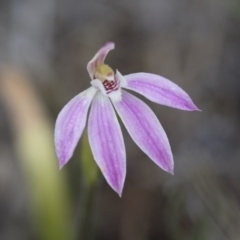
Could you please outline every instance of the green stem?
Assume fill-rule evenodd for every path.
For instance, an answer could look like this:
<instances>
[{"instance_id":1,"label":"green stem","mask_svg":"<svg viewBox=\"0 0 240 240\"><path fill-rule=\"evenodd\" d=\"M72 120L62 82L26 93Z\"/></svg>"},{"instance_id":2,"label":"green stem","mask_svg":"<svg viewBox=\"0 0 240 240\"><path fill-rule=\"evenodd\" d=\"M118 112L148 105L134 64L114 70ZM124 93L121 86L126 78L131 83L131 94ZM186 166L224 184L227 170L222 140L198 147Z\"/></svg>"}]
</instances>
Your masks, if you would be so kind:
<instances>
[{"instance_id":1,"label":"green stem","mask_svg":"<svg viewBox=\"0 0 240 240\"><path fill-rule=\"evenodd\" d=\"M94 217L95 203L95 199L97 187L97 181L87 186L85 190L84 188L84 195L81 204L82 214L80 224L80 229L79 240L87 240L94 239L94 232L95 234L94 228L95 224Z\"/></svg>"},{"instance_id":2,"label":"green stem","mask_svg":"<svg viewBox=\"0 0 240 240\"><path fill-rule=\"evenodd\" d=\"M95 223L94 220L94 214L96 194L98 182L99 172L98 168L94 160L88 141L87 132L85 131L82 138L81 145L81 165L82 175L81 173L82 179L82 191L80 205L80 214L81 212L80 221L80 227L78 240L88 240L93 239L95 233L94 228Z\"/></svg>"}]
</instances>

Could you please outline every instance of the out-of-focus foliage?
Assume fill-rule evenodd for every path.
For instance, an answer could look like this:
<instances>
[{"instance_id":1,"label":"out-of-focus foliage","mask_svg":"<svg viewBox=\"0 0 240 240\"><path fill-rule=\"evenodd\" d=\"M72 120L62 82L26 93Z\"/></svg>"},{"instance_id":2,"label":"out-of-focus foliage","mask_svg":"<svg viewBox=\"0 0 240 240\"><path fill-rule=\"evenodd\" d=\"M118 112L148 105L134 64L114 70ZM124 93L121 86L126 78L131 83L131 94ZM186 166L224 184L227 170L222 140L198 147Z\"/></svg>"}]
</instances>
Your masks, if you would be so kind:
<instances>
[{"instance_id":1,"label":"out-of-focus foliage","mask_svg":"<svg viewBox=\"0 0 240 240\"><path fill-rule=\"evenodd\" d=\"M133 72L152 72L171 79L188 92L203 113L190 113L168 108L147 102L157 115L169 137L175 160L175 176L169 176L151 162L137 147L123 128L127 152L128 168L126 184L121 200L103 181L97 191L94 224L96 239L137 240L154 239L213 240L238 239L240 235L240 176L240 67L240 17L238 0L180 0L130 0L117 1L101 0L97 1L53 0L1 0L0 5L0 60L1 82L3 72L21 70L25 72L38 97L39 101L50 117L50 137L53 131L54 120L65 103L88 86L90 81L86 69L86 65L96 51L107 41L114 41L117 49L109 54L106 62L124 75ZM37 239L38 234L32 223L31 207L32 203L29 189L32 184L24 170L21 151L29 144L29 163L36 158L33 152L38 139L44 132L32 135L33 139L28 143L19 142L20 132L14 130L20 119L11 117L9 106L5 103L1 87L0 97L0 239ZM58 172L57 159L55 165L54 179L65 178L64 183L59 182L61 188L67 187L71 220L67 220L76 232L83 210L81 205L82 193L81 149L79 149L71 161L64 167L63 172ZM50 186L45 183L50 181L47 172L42 178L42 185L35 191L48 191ZM26 105L14 105L19 113L26 112ZM45 146L54 152L52 143L47 144L47 139ZM31 132L31 125L25 124L26 132ZM54 161L50 163L44 158L46 166L50 164L53 170ZM25 90L20 88L16 90L21 96ZM57 197L50 191L49 199ZM39 155L44 154L38 146ZM66 173L69 180L62 176ZM36 176L40 182L42 177Z\"/></svg>"},{"instance_id":2,"label":"out-of-focus foliage","mask_svg":"<svg viewBox=\"0 0 240 240\"><path fill-rule=\"evenodd\" d=\"M70 215L69 192L66 185L66 179L63 172L59 173L55 159L55 155L53 149L53 137L50 123L45 115L41 105L38 100L26 76L20 72L12 69L7 70L2 74L2 78L0 83L1 95L8 110L10 119L15 131L15 140L16 152L19 157L21 168L22 169L30 197L31 210L33 214L33 226L39 239L72 239L72 234L70 228Z\"/></svg>"}]
</instances>

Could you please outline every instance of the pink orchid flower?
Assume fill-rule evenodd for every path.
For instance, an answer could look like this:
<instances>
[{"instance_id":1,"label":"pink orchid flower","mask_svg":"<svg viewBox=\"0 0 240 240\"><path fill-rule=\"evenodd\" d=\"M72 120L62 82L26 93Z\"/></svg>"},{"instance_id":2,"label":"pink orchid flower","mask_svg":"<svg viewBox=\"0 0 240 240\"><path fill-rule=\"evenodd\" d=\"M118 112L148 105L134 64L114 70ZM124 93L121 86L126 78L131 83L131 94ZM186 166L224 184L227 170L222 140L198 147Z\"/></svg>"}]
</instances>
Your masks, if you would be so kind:
<instances>
[{"instance_id":1,"label":"pink orchid flower","mask_svg":"<svg viewBox=\"0 0 240 240\"><path fill-rule=\"evenodd\" d=\"M76 96L66 104L59 114L57 118L55 129L55 142L56 152L59 162L60 169L67 163L72 156L78 142L86 125L88 110L92 102L88 123L88 134L90 146L95 160L106 180L111 187L121 196L124 184L126 173L126 154L124 142L121 129L114 110L115 109L132 138L144 153L160 167L169 173L173 174L174 165L173 158L169 142L166 134L156 116L153 112L144 102L123 89L132 90L141 94L153 102L188 111L198 110L186 92L172 82L158 75L147 73L136 73L123 76L119 71L114 72L104 61L109 51L115 48L114 43L109 42L102 47L88 64L87 69L91 78L91 87Z\"/></svg>"}]
</instances>

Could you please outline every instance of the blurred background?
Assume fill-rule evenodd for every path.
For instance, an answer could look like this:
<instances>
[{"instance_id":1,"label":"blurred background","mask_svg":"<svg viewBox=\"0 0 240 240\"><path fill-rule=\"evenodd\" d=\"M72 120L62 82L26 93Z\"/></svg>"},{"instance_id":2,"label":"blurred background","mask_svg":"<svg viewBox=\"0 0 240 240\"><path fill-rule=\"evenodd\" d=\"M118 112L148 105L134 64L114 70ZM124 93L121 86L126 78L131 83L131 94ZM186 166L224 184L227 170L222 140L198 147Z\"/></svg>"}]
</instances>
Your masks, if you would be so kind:
<instances>
[{"instance_id":1,"label":"blurred background","mask_svg":"<svg viewBox=\"0 0 240 240\"><path fill-rule=\"evenodd\" d=\"M240 240L240 58L240 0L124 0L120 1L102 0L0 0L0 240L69 240L73 239L158 240ZM88 177L83 177L87 170L91 176L96 166L88 163L84 165L83 140L79 145L72 159L60 172L54 151L53 142L54 123L58 113L71 98L89 86L90 79L86 70L86 65L100 47L108 41L116 42L116 49L109 54L106 61L114 69L118 69L123 75L136 72L149 72L161 75L175 82L187 92L202 112L186 112L154 104L143 98L151 107L157 115L169 138L175 161L175 175L171 176L156 166L135 144L122 125L127 153L127 176L122 199L111 189L100 173L98 182L94 188L94 194L89 190Z\"/></svg>"}]
</instances>

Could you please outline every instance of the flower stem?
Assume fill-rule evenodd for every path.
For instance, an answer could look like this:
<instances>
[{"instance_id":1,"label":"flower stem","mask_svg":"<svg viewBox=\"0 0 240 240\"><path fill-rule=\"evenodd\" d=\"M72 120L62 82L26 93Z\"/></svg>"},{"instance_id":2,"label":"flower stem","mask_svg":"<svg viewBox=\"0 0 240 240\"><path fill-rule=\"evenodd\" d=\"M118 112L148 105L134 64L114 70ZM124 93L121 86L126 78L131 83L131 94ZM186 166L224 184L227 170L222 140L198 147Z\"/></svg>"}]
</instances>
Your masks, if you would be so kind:
<instances>
[{"instance_id":1,"label":"flower stem","mask_svg":"<svg viewBox=\"0 0 240 240\"><path fill-rule=\"evenodd\" d=\"M81 205L82 213L80 225L80 235L78 239L83 240L94 239L95 231L95 220L94 216L95 204L95 199L97 186L97 182L96 182L92 184L85 189L84 194Z\"/></svg>"},{"instance_id":2,"label":"flower stem","mask_svg":"<svg viewBox=\"0 0 240 240\"><path fill-rule=\"evenodd\" d=\"M96 194L98 183L99 170L93 158L91 150L88 142L87 131L85 131L82 138L81 147L81 164L83 184L82 185L82 192L80 204L81 209L80 210L81 214L80 219L80 230L78 239L83 240L94 239L94 233L95 233L94 229L95 221L94 214Z\"/></svg>"}]
</instances>

